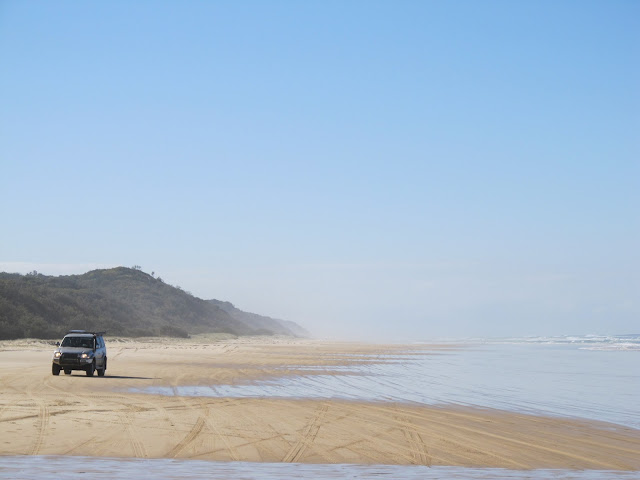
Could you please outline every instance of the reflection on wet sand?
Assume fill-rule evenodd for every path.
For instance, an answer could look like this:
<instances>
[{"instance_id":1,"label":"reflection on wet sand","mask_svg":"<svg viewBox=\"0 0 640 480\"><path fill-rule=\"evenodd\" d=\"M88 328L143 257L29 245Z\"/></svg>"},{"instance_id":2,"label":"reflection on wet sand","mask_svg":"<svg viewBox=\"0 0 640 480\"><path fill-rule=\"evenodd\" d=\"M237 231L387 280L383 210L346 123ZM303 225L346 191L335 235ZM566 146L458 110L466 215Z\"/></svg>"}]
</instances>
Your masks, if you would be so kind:
<instances>
[{"instance_id":1,"label":"reflection on wet sand","mask_svg":"<svg viewBox=\"0 0 640 480\"><path fill-rule=\"evenodd\" d=\"M355 480L434 480L438 479L465 480L543 480L552 478L556 480L638 480L640 476L639 472L629 472L594 470L577 471L573 470L515 470L476 468L379 465L323 465L237 462L220 462L166 459L125 459L81 457L42 456L30 457L0 457L0 477L5 478L19 478L23 480L39 480L50 477L79 478L86 480L129 480L133 478L153 478L157 480L226 480L230 479L281 480L297 480L304 478L319 480L335 480L348 478Z\"/></svg>"}]
</instances>

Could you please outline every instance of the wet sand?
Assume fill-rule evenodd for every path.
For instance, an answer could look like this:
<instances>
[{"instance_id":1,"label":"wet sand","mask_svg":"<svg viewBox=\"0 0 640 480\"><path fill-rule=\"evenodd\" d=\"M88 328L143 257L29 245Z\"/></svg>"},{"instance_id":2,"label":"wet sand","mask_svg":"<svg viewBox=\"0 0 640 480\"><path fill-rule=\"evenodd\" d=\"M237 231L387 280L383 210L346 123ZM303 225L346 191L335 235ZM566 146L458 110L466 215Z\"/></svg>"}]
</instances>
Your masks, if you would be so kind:
<instances>
[{"instance_id":1,"label":"wet sand","mask_svg":"<svg viewBox=\"0 0 640 480\"><path fill-rule=\"evenodd\" d=\"M640 430L600 422L535 416L495 410L396 403L298 399L181 397L133 393L129 390L151 387L224 384L297 374L307 366L319 365L340 367L374 354L407 353L407 347L264 338L131 341L108 340L109 364L106 377L86 377L82 371L56 377L51 375L50 358L54 347L40 342L0 342L0 455L75 455L117 457L204 459L226 461L432 465L521 469L543 468L629 470L640 470ZM427 352L451 347L421 346Z\"/></svg>"}]
</instances>

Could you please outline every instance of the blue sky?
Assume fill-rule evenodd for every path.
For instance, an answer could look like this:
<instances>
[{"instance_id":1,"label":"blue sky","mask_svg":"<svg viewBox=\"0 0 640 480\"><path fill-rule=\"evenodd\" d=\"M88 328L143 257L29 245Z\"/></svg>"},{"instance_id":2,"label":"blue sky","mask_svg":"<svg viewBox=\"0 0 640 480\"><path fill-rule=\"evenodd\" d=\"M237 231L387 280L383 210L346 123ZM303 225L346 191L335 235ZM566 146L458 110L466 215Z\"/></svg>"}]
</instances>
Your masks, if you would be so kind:
<instances>
[{"instance_id":1,"label":"blue sky","mask_svg":"<svg viewBox=\"0 0 640 480\"><path fill-rule=\"evenodd\" d=\"M230 300L242 309L293 320L324 336L400 340L446 336L599 333L624 333L640 330L640 61L640 3L631 1L447 2L420 1L226 2L184 1L41 2L0 0L0 270L55 274L80 273L98 267L139 265L198 296Z\"/></svg>"}]
</instances>

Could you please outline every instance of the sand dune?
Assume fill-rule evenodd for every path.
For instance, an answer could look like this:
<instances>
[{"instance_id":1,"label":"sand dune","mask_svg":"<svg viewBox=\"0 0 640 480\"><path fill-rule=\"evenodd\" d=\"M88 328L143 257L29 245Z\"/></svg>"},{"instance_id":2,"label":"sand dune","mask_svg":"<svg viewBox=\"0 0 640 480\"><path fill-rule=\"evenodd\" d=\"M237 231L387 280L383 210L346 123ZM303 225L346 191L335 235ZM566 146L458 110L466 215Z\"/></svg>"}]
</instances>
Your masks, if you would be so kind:
<instances>
[{"instance_id":1,"label":"sand dune","mask_svg":"<svg viewBox=\"0 0 640 480\"><path fill-rule=\"evenodd\" d=\"M362 355L405 351L407 347L336 343L286 339L256 338L209 342L195 341L109 342L109 367L106 378L86 377L81 372L55 377L50 374L50 358L53 348L41 342L0 342L0 455L79 455L121 457L183 458L269 462L417 464L508 468L513 469L552 468L640 470L640 431L606 423L542 417L483 409L420 406L398 403L235 398L184 397L130 393L130 389L154 386L207 385L294 374L306 365L345 365Z\"/></svg>"}]
</instances>

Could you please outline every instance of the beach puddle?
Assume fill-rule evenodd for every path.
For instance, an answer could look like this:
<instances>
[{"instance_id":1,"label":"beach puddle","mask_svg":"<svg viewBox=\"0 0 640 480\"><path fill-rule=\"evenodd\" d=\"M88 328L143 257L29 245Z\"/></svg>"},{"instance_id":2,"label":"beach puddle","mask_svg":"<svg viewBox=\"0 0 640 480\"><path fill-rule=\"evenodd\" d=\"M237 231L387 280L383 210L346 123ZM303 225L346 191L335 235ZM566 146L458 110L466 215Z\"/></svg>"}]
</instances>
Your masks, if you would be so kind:
<instances>
[{"instance_id":1,"label":"beach puddle","mask_svg":"<svg viewBox=\"0 0 640 480\"><path fill-rule=\"evenodd\" d=\"M231 478L239 480L297 480L304 478L317 480L342 479L368 480L391 479L421 480L442 479L522 479L593 480L616 479L640 479L640 472L603 471L597 470L576 471L572 470L513 470L478 468L373 465L324 465L234 462L217 462L198 460L158 459L131 459L55 456L0 456L0 477L25 480L41 480L45 478L81 478L85 480L129 480L133 478L153 478L159 480L226 480Z\"/></svg>"}]
</instances>

